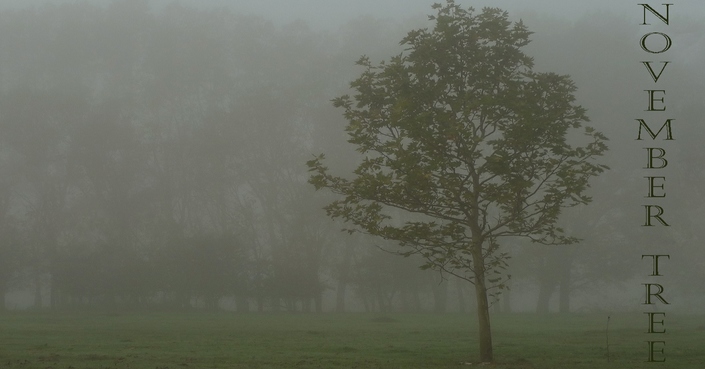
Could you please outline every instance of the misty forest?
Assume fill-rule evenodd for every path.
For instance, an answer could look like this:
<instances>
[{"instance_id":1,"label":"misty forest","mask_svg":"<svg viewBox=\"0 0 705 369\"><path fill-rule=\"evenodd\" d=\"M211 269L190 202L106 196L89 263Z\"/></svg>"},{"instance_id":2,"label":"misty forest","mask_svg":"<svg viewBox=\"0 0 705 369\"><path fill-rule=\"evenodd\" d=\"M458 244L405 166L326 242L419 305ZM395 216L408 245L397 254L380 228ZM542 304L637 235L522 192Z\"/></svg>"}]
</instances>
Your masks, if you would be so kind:
<instances>
[{"instance_id":1,"label":"misty forest","mask_svg":"<svg viewBox=\"0 0 705 369\"><path fill-rule=\"evenodd\" d=\"M28 311L229 312L256 315L261 312L467 313L469 321L479 306L474 285L440 264L429 263L423 252L405 252L417 239L387 237L377 228L350 230L351 208L332 215L330 206L345 192L323 191L322 172L350 179L365 157L354 143L354 128L347 127L356 105L340 97L356 94L351 83L375 65L406 52L402 41L414 29L434 27L427 13L401 20L360 15L332 29L319 29L301 21L280 24L261 17L177 1L154 8L147 0L48 4L0 11L0 298L0 311L10 314ZM557 227L565 231L564 244L546 244L519 237L492 238L492 251L501 256L501 287L488 295L491 314L527 313L531 314L637 312L643 311L643 283L651 268L641 254L672 252L663 263L670 312L702 313L705 296L705 277L703 163L702 59L705 55L700 22L683 16L667 28L675 42L663 77L677 145L669 146L665 205L669 226L653 231L641 226L648 186L642 175L644 142L635 141L636 118L646 103L644 88L653 84L640 61L645 57L637 44L641 32L636 21L607 13L590 13L572 21L530 12L508 15L510 21L525 24L530 42L521 46L536 72L569 76L574 83L574 105L583 107L587 125L604 134L606 147L598 161L606 170L593 172L579 205L555 213Z\"/></svg>"}]
</instances>

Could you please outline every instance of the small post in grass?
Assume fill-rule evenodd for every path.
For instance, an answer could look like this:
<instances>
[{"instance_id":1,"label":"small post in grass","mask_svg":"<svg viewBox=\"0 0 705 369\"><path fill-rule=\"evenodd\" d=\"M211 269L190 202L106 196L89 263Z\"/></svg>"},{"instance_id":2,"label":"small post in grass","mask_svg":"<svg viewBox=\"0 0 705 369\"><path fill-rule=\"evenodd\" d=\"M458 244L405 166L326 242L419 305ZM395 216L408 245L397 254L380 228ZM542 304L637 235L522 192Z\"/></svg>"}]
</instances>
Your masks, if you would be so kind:
<instances>
[{"instance_id":1,"label":"small post in grass","mask_svg":"<svg viewBox=\"0 0 705 369\"><path fill-rule=\"evenodd\" d=\"M606 337L606 344L607 358L607 362L610 362L609 343L609 326L610 316L607 317Z\"/></svg>"}]
</instances>

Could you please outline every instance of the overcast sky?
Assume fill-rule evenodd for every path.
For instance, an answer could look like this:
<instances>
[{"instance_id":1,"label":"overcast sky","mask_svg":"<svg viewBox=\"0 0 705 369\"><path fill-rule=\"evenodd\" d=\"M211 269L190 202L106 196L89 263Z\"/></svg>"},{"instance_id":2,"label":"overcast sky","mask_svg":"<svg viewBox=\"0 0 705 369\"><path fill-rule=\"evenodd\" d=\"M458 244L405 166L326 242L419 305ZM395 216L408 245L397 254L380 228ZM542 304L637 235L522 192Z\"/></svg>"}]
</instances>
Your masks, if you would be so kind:
<instances>
[{"instance_id":1,"label":"overcast sky","mask_svg":"<svg viewBox=\"0 0 705 369\"><path fill-rule=\"evenodd\" d=\"M365 14L373 15L382 18L404 19L433 13L431 6L434 2L445 2L445 0L256 0L201 0L197 3L203 6L227 6L244 13L257 14L279 23L286 23L299 19L307 20L313 27L334 27L353 17ZM515 15L530 13L537 13L571 19L578 19L584 15L599 12L608 12L636 17L640 15L638 3L643 1L604 0L455 0L459 4L481 8L487 6L500 7ZM682 10L683 14L705 16L705 0L671 0L674 17ZM184 4L197 2L197 0L181 0ZM655 7L665 1L652 2ZM155 0L161 3L171 2L168 0Z\"/></svg>"},{"instance_id":2,"label":"overcast sky","mask_svg":"<svg viewBox=\"0 0 705 369\"><path fill-rule=\"evenodd\" d=\"M182 4L213 8L226 6L240 13L256 14L280 24L300 19L307 21L313 28L333 28L351 18L366 14L384 18L404 19L433 13L430 7L433 2L442 2L446 0L177 0ZM518 0L456 0L457 3L478 8L489 6L499 7L509 11L513 16L532 12L571 19L576 19L586 14L597 12L608 12L639 18L640 11L637 0ZM674 16L681 14L705 18L705 0L668 0L673 4L672 11ZM69 0L0 0L0 5L7 7L23 7L40 5L46 2L58 3L75 1ZM158 7L174 0L151 0L152 4ZM94 3L109 3L111 0L82 0ZM666 1L646 1L656 7Z\"/></svg>"},{"instance_id":3,"label":"overcast sky","mask_svg":"<svg viewBox=\"0 0 705 369\"><path fill-rule=\"evenodd\" d=\"M189 6L214 9L226 7L237 13L248 15L257 15L272 21L277 25L283 25L302 19L314 29L327 29L334 30L351 19L365 15L370 15L377 18L394 20L423 19L434 12L431 6L435 1L443 3L447 0L148 0L156 10L167 4L177 2ZM455 0L458 4L480 8L487 6L498 7L508 11L511 18L538 19L545 17L577 20L588 15L610 13L627 19L635 24L642 22L642 9L638 4L644 2L651 4L658 10L663 9L664 0L588 0ZM670 12L673 26L679 17L705 20L705 0L667 0L672 4ZM705 21L702 29L690 29L688 34L679 36L686 48L679 49L691 55L688 59L699 59L705 52ZM46 3L72 3L78 0L0 0L0 8L15 8L36 6ZM108 4L114 0L79 0L87 3ZM535 25L528 23L529 29L535 29ZM121 1L142 1L140 0L117 0Z\"/></svg>"},{"instance_id":4,"label":"overcast sky","mask_svg":"<svg viewBox=\"0 0 705 369\"><path fill-rule=\"evenodd\" d=\"M329 24L362 14L369 14L385 18L405 18L433 13L431 3L440 1L426 0L357 0L353 1L335 0L309 0L287 1L278 0L248 1L239 1L218 1L224 3L229 3L235 8L248 12L275 17L279 20L299 18L310 21L313 25ZM458 0L457 3L478 8L489 6L499 7L512 12L534 11L567 17L576 18L592 9L607 8L615 0L566 1L540 0Z\"/></svg>"}]
</instances>

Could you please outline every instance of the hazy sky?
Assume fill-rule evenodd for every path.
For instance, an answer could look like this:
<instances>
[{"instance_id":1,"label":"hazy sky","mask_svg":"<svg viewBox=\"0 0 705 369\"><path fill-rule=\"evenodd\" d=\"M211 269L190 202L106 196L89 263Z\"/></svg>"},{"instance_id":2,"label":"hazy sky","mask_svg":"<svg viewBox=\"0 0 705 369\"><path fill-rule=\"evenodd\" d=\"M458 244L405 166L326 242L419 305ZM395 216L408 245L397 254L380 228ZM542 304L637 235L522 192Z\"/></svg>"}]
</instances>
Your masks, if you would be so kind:
<instances>
[{"instance_id":1,"label":"hazy sky","mask_svg":"<svg viewBox=\"0 0 705 369\"><path fill-rule=\"evenodd\" d=\"M401 19L426 15L432 13L431 4L435 2L442 2L446 0L178 0L181 4L213 8L226 6L238 12L249 14L256 14L279 23L287 23L299 19L307 21L315 28L333 28L351 18L365 14L373 15L382 18L392 18ZM457 3L478 8L489 6L499 7L509 11L513 15L536 13L573 19L595 12L608 12L638 17L640 13L638 3L643 2L639 0L518 0L456 0ZM672 9L673 15L684 14L705 19L705 0L669 0L673 5ZM49 2L55 3L74 2L70 0L0 0L0 6L19 7L34 6ZM157 7L174 0L151 0L152 4ZM112 0L82 0L93 3L108 3ZM656 7L666 1L646 1Z\"/></svg>"},{"instance_id":2,"label":"hazy sky","mask_svg":"<svg viewBox=\"0 0 705 369\"><path fill-rule=\"evenodd\" d=\"M357 0L353 1L335 0L303 0L293 1L271 0L256 1L217 1L224 3L230 3L233 7L248 12L275 17L281 19L290 19L299 18L311 21L312 24L327 24L357 15L370 14L385 18L404 18L432 13L431 4L440 1L426 0ZM574 18L592 10L607 9L613 0L570 1L540 0L458 0L457 3L478 8L489 6L499 7L511 12L531 10Z\"/></svg>"},{"instance_id":3,"label":"hazy sky","mask_svg":"<svg viewBox=\"0 0 705 369\"><path fill-rule=\"evenodd\" d=\"M430 6L435 2L445 2L445 0L257 0L200 0L201 6L227 6L244 13L257 14L280 23L287 23L297 19L307 20L313 27L333 27L353 17L368 14L383 18L394 18L401 19L434 13ZM603 0L455 0L459 4L481 8L487 6L500 7L515 15L530 13L536 13L572 19L577 19L586 14L598 12L609 12L621 15L626 14L638 17L640 13L638 3L644 1ZM680 9L686 14L693 16L698 15L705 17L705 0L671 0L673 14L677 16ZM181 0L184 4L197 2L194 0ZM155 3L167 3L169 0L156 0ZM657 6L665 1L650 2Z\"/></svg>"}]
</instances>

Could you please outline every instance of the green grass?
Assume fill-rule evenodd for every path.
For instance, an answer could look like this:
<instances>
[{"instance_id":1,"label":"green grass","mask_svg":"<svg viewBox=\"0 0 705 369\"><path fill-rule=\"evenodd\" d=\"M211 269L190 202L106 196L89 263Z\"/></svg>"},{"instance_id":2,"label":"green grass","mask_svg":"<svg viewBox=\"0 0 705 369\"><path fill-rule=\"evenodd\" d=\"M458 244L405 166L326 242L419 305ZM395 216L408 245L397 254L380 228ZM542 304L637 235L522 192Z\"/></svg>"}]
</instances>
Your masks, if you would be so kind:
<instances>
[{"instance_id":1,"label":"green grass","mask_svg":"<svg viewBox=\"0 0 705 369\"><path fill-rule=\"evenodd\" d=\"M322 315L256 314L245 315L223 314L132 313L120 314L78 313L12 313L0 315L0 368L80 369L85 368L175 369L182 368L469 368L462 363L475 361L477 355L475 321L473 315L414 315L326 314ZM611 317L610 326L610 363L606 354L606 316L598 315L539 316L531 315L497 315L493 317L494 344L496 363L493 367L503 369L563 369L580 368L635 369L640 368L675 369L705 369L705 316L666 316L666 334L646 334L647 324L646 315L634 313ZM646 363L648 338L666 340L666 363Z\"/></svg>"}]
</instances>

